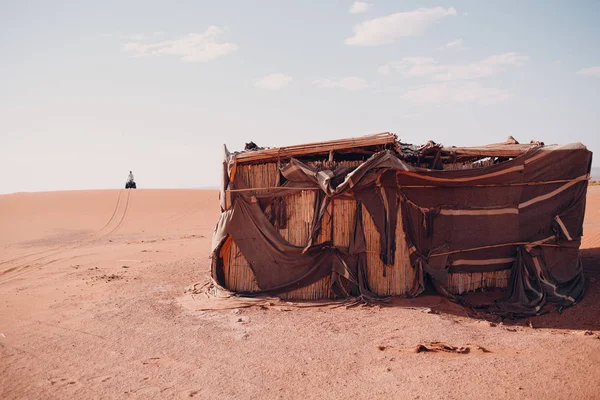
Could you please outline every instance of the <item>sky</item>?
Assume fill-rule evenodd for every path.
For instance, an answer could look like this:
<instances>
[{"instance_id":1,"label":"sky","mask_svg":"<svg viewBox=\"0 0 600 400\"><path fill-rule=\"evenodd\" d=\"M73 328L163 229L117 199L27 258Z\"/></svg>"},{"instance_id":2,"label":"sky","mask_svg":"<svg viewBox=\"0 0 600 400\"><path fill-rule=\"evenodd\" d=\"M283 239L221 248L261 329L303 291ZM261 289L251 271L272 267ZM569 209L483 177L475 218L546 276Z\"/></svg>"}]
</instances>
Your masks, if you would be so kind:
<instances>
[{"instance_id":1,"label":"sky","mask_svg":"<svg viewBox=\"0 0 600 400\"><path fill-rule=\"evenodd\" d=\"M218 186L225 143L230 151L241 150L248 141L271 147L388 132L396 133L401 141L418 144L431 140L446 145L479 145L504 141L510 134L524 144L534 139L550 143L583 142L591 151L600 151L600 1L379 1L282 1L136 1L10 1L0 1L0 193L63 190L122 188L131 169L139 188L193 188Z\"/></svg>"}]
</instances>

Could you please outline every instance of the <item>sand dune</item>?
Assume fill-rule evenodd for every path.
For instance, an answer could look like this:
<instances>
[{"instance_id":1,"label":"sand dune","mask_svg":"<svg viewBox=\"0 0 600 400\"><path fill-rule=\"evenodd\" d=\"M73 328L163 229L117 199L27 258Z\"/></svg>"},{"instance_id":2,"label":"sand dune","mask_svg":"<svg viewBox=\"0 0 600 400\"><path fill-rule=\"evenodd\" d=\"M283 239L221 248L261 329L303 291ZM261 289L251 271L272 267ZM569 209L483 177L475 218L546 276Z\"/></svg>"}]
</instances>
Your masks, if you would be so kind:
<instances>
[{"instance_id":1,"label":"sand dune","mask_svg":"<svg viewBox=\"0 0 600 400\"><path fill-rule=\"evenodd\" d=\"M0 282L17 281L27 278L27 271L52 269L52 273L57 274L66 261L74 262L83 258L87 260L97 255L101 261L106 254L127 254L129 250L121 245L148 243L154 241L180 241L193 235L206 238L212 234L211 226L218 216L217 192L194 190L140 190L136 191L122 190L39 193L28 193L0 196L0 219L4 228L0 234L0 245L3 249L3 256L0 262ZM199 250L183 245L179 255L185 258Z\"/></svg>"},{"instance_id":2,"label":"sand dune","mask_svg":"<svg viewBox=\"0 0 600 400\"><path fill-rule=\"evenodd\" d=\"M185 291L193 282L207 283L210 238L218 215L217 190L118 190L13 194L0 197L0 398L261 398L478 398L492 395L498 398L595 398L600 392L596 377L600 371L600 272L600 186L589 189L582 253L591 285L583 302L561 313L542 316L525 321L497 325L465 317L463 309L433 295L410 302L397 302L391 307L330 308L326 307L300 308L287 304L220 311L199 311L197 306L181 307L192 298ZM416 354L412 350L418 343L441 341L472 348L470 354ZM440 314L427 311L441 309Z\"/></svg>"}]
</instances>

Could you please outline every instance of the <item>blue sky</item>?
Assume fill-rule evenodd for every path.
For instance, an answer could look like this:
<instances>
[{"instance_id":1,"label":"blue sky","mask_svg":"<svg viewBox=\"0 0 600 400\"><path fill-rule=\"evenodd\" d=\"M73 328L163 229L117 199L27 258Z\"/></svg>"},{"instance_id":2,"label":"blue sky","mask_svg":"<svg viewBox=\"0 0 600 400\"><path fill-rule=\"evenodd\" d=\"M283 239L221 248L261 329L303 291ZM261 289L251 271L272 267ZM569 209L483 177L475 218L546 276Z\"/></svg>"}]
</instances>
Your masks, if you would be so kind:
<instances>
[{"instance_id":1,"label":"blue sky","mask_svg":"<svg viewBox=\"0 0 600 400\"><path fill-rule=\"evenodd\" d=\"M504 141L509 134L523 142L533 139L550 143L583 142L593 151L600 151L600 2L532 1L329 1L71 1L0 1L0 170L0 192L109 188L121 188L129 170L133 170L140 188L210 187L218 185L223 143L235 151L251 140L262 146L277 146L391 131L407 142L423 143L430 139L448 145L474 145Z\"/></svg>"}]
</instances>

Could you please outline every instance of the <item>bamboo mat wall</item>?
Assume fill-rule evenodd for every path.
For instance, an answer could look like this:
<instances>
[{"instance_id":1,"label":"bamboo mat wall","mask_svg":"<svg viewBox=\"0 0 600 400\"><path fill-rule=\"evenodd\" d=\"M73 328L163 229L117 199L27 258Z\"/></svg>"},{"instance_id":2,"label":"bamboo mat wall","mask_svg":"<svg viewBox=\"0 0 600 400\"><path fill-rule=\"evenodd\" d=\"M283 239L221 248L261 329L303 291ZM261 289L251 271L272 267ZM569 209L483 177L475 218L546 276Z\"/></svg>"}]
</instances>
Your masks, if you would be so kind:
<instances>
[{"instance_id":1,"label":"bamboo mat wall","mask_svg":"<svg viewBox=\"0 0 600 400\"><path fill-rule=\"evenodd\" d=\"M259 291L260 289L257 284L252 270L236 244L232 241L230 248L229 258L229 262L224 262L224 267L225 287L233 291ZM238 165L236 173L240 176L249 187L265 187L274 186L278 178L277 163L263 163L265 164L247 165ZM257 194L253 190L251 194Z\"/></svg>"},{"instance_id":2,"label":"bamboo mat wall","mask_svg":"<svg viewBox=\"0 0 600 400\"><path fill-rule=\"evenodd\" d=\"M316 195L315 191L303 191L303 192L286 197L286 205L288 213L288 229L280 230L281 235L292 244L304 246L308 243L308 235L310 231L310 225L314 211L313 203ZM345 245L344 238L349 235L352 225L347 225L347 216L342 216L343 210L351 208L347 201L335 199L329 205L321 223L321 229L315 244L332 241L334 245L348 246L349 240ZM312 300L335 297L330 288L331 282L330 275L318 281L305 287L296 289L280 295L281 298L290 300L297 299ZM343 162L313 161L306 164L316 169L320 167L334 169L343 166L359 166L363 161L347 161ZM339 234L339 223L349 226L343 235ZM338 204L344 203L344 209L339 209ZM351 215L354 216L354 208Z\"/></svg>"},{"instance_id":3,"label":"bamboo mat wall","mask_svg":"<svg viewBox=\"0 0 600 400\"><path fill-rule=\"evenodd\" d=\"M288 213L288 220L286 229L280 229L281 236L291 244L299 246L305 246L308 242L312 218L314 213L314 202L316 194L315 191L304 191L287 196L285 200ZM330 287L330 277L328 276L310 285L287 292L280 295L281 298L290 300L297 299L313 300L333 297ZM331 240L331 204L321 222L321 230L318 238L316 244Z\"/></svg>"},{"instance_id":4,"label":"bamboo mat wall","mask_svg":"<svg viewBox=\"0 0 600 400\"><path fill-rule=\"evenodd\" d=\"M380 248L380 237L369 213L363 205L363 224L367 248L367 269L368 283L371 290L380 295L404 296L414 284L415 272L410 263L405 237L402 227L402 216L399 209L396 239L395 265L385 266L386 276L383 275L384 266L379 256ZM307 242L314 210L315 191L301 191L285 197L288 221L285 228L279 230L283 238L293 245L305 246ZM330 204L322 221L321 230L316 243L331 241L337 246L348 247L353 228L356 206L356 200L334 199ZM232 240L224 266L225 284L228 289L235 291L259 291L253 272L236 244ZM449 274L447 284L450 292L458 294L468 291L497 287L506 288L510 271L499 271L488 273L461 273ZM263 187L274 186L279 178L276 163L259 164L238 166L237 172L250 187ZM334 297L330 287L330 277L326 277L306 287L296 289L279 296L284 299L301 299L310 300ZM347 162L312 162L308 163L312 168L320 166L333 169L342 166L359 166L361 161Z\"/></svg>"},{"instance_id":5,"label":"bamboo mat wall","mask_svg":"<svg viewBox=\"0 0 600 400\"><path fill-rule=\"evenodd\" d=\"M304 247L307 243L314 210L315 191L302 191L285 197L286 208L288 215L286 227L279 230L282 237L291 244ZM225 284L228 289L235 291L259 291L254 275L248 263L233 240L232 240L228 265L224 266L225 278ZM263 187L274 186L278 176L277 163L264 163L266 164L246 165L239 166L238 172L249 187ZM296 289L279 296L284 299L303 299L310 300L333 297L330 287L330 277L325 277L319 281L305 287ZM321 232L315 244L331 240L331 204L322 221Z\"/></svg>"},{"instance_id":6,"label":"bamboo mat wall","mask_svg":"<svg viewBox=\"0 0 600 400\"><path fill-rule=\"evenodd\" d=\"M470 169L481 168L493 165L493 159L484 159L473 162L453 163L443 164L443 170L453 170Z\"/></svg>"},{"instance_id":7,"label":"bamboo mat wall","mask_svg":"<svg viewBox=\"0 0 600 400\"><path fill-rule=\"evenodd\" d=\"M450 273L446 282L447 287L449 291L454 294L461 294L468 291L473 291L494 288L506 288L507 286L510 275L510 270L502 270L504 271L499 271L479 273Z\"/></svg>"},{"instance_id":8,"label":"bamboo mat wall","mask_svg":"<svg viewBox=\"0 0 600 400\"><path fill-rule=\"evenodd\" d=\"M402 226L402 217L400 207L398 211L398 221L396 229L396 241L395 264L384 266L380 256L380 236L372 219L364 204L362 213L367 250L367 263L368 281L370 289L375 293L382 295L393 295L402 296L406 294L413 285L416 275L414 269L410 263L409 254L404 233ZM383 276L384 267L387 275Z\"/></svg>"}]
</instances>

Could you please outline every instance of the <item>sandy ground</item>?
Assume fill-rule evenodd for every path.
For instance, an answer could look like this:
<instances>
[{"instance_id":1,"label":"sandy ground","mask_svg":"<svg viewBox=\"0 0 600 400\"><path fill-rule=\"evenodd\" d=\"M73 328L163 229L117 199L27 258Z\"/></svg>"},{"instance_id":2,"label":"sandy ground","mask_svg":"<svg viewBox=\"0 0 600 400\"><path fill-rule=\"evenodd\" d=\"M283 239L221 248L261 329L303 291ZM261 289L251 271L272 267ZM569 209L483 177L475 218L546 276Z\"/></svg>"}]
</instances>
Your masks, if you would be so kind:
<instances>
[{"instance_id":1,"label":"sandy ground","mask_svg":"<svg viewBox=\"0 0 600 400\"><path fill-rule=\"evenodd\" d=\"M207 282L210 237L218 215L217 191L185 190L90 191L0 195L0 398L248 398L259 399L282 398L392 398L396 399L465 398L591 399L600 397L600 187L590 187L582 252L590 285L584 301L569 310L531 319L497 324L466 317L463 310L434 295L381 307L296 307L284 304L206 312L186 289L195 282ZM469 354L415 353L416 344L440 341L472 349ZM433 311L445 304L445 311L438 314Z\"/></svg>"}]
</instances>

